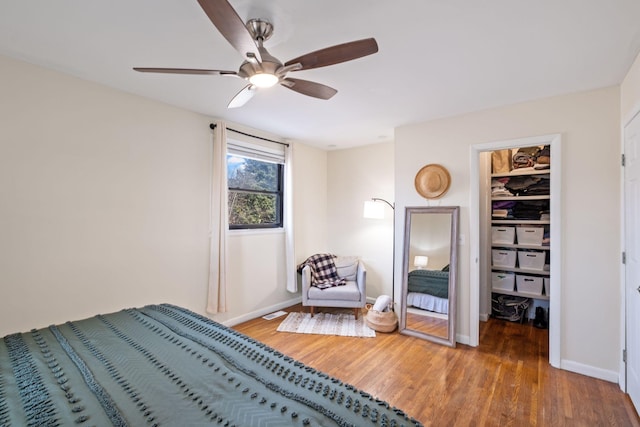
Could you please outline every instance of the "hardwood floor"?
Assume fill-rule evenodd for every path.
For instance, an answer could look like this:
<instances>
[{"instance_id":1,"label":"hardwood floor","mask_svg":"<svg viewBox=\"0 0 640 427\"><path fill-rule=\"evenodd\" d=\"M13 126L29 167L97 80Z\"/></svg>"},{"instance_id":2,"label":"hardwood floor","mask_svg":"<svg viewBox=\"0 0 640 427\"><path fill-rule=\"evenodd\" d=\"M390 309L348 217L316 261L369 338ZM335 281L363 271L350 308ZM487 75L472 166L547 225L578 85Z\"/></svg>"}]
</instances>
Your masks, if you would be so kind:
<instances>
[{"instance_id":1,"label":"hardwood floor","mask_svg":"<svg viewBox=\"0 0 640 427\"><path fill-rule=\"evenodd\" d=\"M284 316L270 321L259 318L238 325L234 328L284 353L385 400L428 426L640 426L640 420L629 399L616 384L553 368L548 363L548 331L525 325L492 319L480 325L480 346L475 348L463 345L452 349L398 333L377 333L376 338L357 338L276 332ZM284 311L302 311L302 306L296 305Z\"/></svg>"},{"instance_id":2,"label":"hardwood floor","mask_svg":"<svg viewBox=\"0 0 640 427\"><path fill-rule=\"evenodd\" d=\"M407 315L407 328L415 330L438 337L446 338L448 335L448 320L436 317L427 316L419 314L415 314L410 312Z\"/></svg>"}]
</instances>

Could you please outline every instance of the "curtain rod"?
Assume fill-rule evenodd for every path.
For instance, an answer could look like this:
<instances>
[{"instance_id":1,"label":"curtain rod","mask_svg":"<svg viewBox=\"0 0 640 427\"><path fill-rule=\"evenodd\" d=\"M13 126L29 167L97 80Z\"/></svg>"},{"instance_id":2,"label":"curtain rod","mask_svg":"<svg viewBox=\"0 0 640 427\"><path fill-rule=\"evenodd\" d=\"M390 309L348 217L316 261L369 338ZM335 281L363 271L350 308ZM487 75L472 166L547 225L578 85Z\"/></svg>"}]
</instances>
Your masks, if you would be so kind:
<instances>
[{"instance_id":1,"label":"curtain rod","mask_svg":"<svg viewBox=\"0 0 640 427\"><path fill-rule=\"evenodd\" d=\"M289 147L289 144L287 143L282 142L254 135L249 134L241 131L230 128L225 128L229 131L230 131L250 137L266 141L283 145ZM218 125L214 123L210 123L210 129L214 130L217 126Z\"/></svg>"}]
</instances>

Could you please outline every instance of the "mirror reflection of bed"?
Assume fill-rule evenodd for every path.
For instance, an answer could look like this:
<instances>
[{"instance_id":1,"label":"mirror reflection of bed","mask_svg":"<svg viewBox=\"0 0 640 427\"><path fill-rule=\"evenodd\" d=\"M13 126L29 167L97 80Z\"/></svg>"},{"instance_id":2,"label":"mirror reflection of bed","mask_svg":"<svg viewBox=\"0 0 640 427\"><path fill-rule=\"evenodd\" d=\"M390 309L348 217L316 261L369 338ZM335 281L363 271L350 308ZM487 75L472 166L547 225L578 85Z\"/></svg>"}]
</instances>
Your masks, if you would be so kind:
<instances>
[{"instance_id":1,"label":"mirror reflection of bed","mask_svg":"<svg viewBox=\"0 0 640 427\"><path fill-rule=\"evenodd\" d=\"M441 269L433 270L427 269L429 257L422 255L415 255L413 264L417 268L409 272L407 284L408 288L407 297L407 327L416 330L443 338L447 338L449 304L448 295L449 281L448 246L447 244L446 265Z\"/></svg>"},{"instance_id":2,"label":"mirror reflection of bed","mask_svg":"<svg viewBox=\"0 0 640 427\"><path fill-rule=\"evenodd\" d=\"M427 339L451 346L455 346L454 328L455 312L455 274L457 255L456 247L457 237L458 207L407 207L405 222L405 245L403 257L404 269L402 311L401 333L407 334Z\"/></svg>"}]
</instances>

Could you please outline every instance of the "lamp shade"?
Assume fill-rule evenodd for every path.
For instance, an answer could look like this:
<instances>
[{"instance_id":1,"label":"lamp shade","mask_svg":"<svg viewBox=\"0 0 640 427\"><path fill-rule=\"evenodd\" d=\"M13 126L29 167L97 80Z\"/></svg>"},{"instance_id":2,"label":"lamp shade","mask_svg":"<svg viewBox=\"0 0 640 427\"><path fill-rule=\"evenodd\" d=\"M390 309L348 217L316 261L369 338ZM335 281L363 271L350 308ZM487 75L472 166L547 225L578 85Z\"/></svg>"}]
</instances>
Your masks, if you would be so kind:
<instances>
[{"instance_id":1,"label":"lamp shade","mask_svg":"<svg viewBox=\"0 0 640 427\"><path fill-rule=\"evenodd\" d=\"M364 218L379 219L384 219L384 205L380 203L373 201L364 201L364 209L363 214Z\"/></svg>"},{"instance_id":2,"label":"lamp shade","mask_svg":"<svg viewBox=\"0 0 640 427\"><path fill-rule=\"evenodd\" d=\"M427 266L428 262L428 257L426 256L415 256L414 259L414 266L419 269L425 268Z\"/></svg>"}]
</instances>

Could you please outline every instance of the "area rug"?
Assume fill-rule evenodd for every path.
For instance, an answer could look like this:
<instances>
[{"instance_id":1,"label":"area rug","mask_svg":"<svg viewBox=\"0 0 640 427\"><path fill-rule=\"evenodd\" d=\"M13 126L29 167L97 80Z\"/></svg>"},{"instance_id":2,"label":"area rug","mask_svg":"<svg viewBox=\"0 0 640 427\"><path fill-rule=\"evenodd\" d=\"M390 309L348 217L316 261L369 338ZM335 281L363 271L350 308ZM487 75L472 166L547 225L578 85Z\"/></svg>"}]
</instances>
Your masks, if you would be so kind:
<instances>
[{"instance_id":1,"label":"area rug","mask_svg":"<svg viewBox=\"0 0 640 427\"><path fill-rule=\"evenodd\" d=\"M286 317L278 327L276 331L310 334L333 335L355 337L376 337L375 331L367 326L362 315L357 320L353 314L342 314L318 313L311 317L309 313L292 312Z\"/></svg>"}]
</instances>

